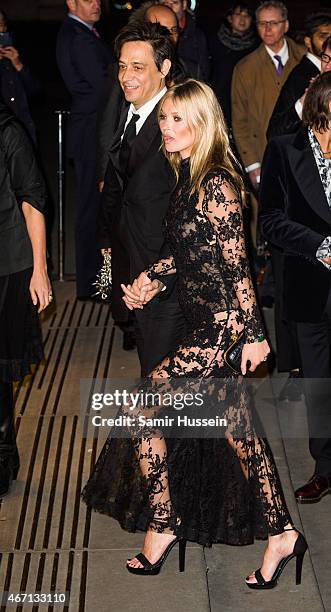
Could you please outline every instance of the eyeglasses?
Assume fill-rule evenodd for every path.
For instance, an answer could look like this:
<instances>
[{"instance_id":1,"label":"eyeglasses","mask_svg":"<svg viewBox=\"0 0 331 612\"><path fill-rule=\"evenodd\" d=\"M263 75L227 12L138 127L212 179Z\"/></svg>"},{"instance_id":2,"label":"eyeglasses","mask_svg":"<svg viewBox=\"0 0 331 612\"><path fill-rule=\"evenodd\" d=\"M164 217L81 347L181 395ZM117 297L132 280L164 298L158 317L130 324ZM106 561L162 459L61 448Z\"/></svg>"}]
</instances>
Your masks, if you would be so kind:
<instances>
[{"instance_id":1,"label":"eyeglasses","mask_svg":"<svg viewBox=\"0 0 331 612\"><path fill-rule=\"evenodd\" d=\"M257 21L257 26L262 28L266 28L269 27L274 28L278 26L280 24L286 22L286 19L282 19L284 20L274 21Z\"/></svg>"},{"instance_id":2,"label":"eyeglasses","mask_svg":"<svg viewBox=\"0 0 331 612\"><path fill-rule=\"evenodd\" d=\"M323 53L320 57L321 57L321 61L325 62L323 63L327 63L331 62L331 56L327 54Z\"/></svg>"}]
</instances>

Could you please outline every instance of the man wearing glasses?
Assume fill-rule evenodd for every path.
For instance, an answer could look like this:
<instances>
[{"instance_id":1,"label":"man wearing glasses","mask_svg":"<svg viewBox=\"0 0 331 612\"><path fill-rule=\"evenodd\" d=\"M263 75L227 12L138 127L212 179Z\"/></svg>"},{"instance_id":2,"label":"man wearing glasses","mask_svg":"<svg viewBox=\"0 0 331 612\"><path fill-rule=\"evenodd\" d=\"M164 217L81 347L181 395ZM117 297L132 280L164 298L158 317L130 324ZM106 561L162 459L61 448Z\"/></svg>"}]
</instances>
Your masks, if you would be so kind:
<instances>
[{"instance_id":1,"label":"man wearing glasses","mask_svg":"<svg viewBox=\"0 0 331 612\"><path fill-rule=\"evenodd\" d=\"M207 81L209 76L210 69L209 64L209 54L206 37L203 31L197 25L194 16L187 11L187 0L160 0L160 4L164 4L173 10L177 18L180 32L177 50L178 54L185 63L189 67L192 77L196 78L203 81Z\"/></svg>"},{"instance_id":2,"label":"man wearing glasses","mask_svg":"<svg viewBox=\"0 0 331 612\"><path fill-rule=\"evenodd\" d=\"M238 150L253 187L257 188L259 184L262 159L267 142L266 134L270 118L281 89L291 71L300 60L304 53L303 49L293 41L285 36L289 28L288 14L286 6L282 2L275 0L271 0L262 3L256 11L256 22L258 33L263 43L259 47L240 61L235 68L232 83L232 120L234 136Z\"/></svg>"},{"instance_id":3,"label":"man wearing glasses","mask_svg":"<svg viewBox=\"0 0 331 612\"><path fill-rule=\"evenodd\" d=\"M305 27L305 35L304 40L307 52L300 62L292 71L283 87L272 115L267 132L268 139L286 134L294 133L300 127L301 123L303 104L306 91L313 78L317 77L323 69L324 65L321 55L324 50L324 44L331 35L331 13L315 13L307 17Z\"/></svg>"}]
</instances>

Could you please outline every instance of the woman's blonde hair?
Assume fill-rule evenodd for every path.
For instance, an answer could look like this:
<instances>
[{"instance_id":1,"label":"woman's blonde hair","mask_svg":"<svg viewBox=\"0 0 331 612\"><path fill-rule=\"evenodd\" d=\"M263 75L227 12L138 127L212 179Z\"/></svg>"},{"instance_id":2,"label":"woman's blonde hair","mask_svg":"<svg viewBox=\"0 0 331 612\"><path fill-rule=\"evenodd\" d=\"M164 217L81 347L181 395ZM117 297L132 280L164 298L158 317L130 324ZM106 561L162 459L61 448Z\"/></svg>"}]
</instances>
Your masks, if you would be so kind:
<instances>
[{"instance_id":1,"label":"woman's blonde hair","mask_svg":"<svg viewBox=\"0 0 331 612\"><path fill-rule=\"evenodd\" d=\"M212 89L207 85L195 79L189 79L170 88L162 99L158 113L159 121L163 113L162 109L165 100L171 99L189 126L195 133L195 139L190 158L190 170L192 187L191 193L200 189L203 179L210 170L224 168L231 176L244 204L245 198L245 189L240 165L233 153L230 146L227 128L222 110ZM167 152L163 144L163 150L173 169L178 181L181 157L179 152Z\"/></svg>"}]
</instances>

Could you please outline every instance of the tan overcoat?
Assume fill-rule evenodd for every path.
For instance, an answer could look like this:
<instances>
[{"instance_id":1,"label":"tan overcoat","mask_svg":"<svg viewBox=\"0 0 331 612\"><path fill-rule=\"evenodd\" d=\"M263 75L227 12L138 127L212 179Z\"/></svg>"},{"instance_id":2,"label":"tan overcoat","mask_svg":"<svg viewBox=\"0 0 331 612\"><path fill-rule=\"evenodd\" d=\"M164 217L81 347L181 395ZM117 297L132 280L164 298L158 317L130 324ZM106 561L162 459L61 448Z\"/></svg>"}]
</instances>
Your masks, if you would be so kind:
<instances>
[{"instance_id":1,"label":"tan overcoat","mask_svg":"<svg viewBox=\"0 0 331 612\"><path fill-rule=\"evenodd\" d=\"M232 84L232 127L235 140L240 156L245 167L256 162L262 162L264 151L267 143L266 134L270 118L281 89L284 83L292 70L299 62L305 53L305 49L297 44L291 38L286 38L289 51L289 59L285 65L281 76L278 75L274 63L263 44L240 61L234 69Z\"/></svg>"}]
</instances>

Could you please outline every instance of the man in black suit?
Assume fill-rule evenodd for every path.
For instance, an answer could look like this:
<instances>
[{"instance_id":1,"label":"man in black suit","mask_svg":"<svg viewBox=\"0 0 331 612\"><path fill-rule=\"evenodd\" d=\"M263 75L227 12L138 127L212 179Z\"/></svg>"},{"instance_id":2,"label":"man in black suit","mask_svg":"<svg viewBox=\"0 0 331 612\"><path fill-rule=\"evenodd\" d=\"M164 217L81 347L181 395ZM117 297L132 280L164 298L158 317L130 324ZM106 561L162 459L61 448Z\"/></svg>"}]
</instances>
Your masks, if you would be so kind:
<instances>
[{"instance_id":1,"label":"man in black suit","mask_svg":"<svg viewBox=\"0 0 331 612\"><path fill-rule=\"evenodd\" d=\"M296 323L302 369L305 380L305 394L308 413L309 439L310 452L315 461L315 472L309 482L295 492L298 503L318 502L331 488L331 346L330 341L331 319L331 130L330 114L331 104L331 71L318 77L310 87L305 98L303 113L304 126L295 134L271 139L264 158L260 191L261 212L260 216L263 232L269 241L284 250L283 282L283 310L285 318Z\"/></svg>"},{"instance_id":2,"label":"man in black suit","mask_svg":"<svg viewBox=\"0 0 331 612\"><path fill-rule=\"evenodd\" d=\"M92 284L101 265L101 257L96 248L96 221L99 204L99 195L96 183L96 127L97 111L106 75L107 68L111 60L111 53L102 42L94 25L100 18L100 0L66 0L69 12L58 34L56 53L58 66L64 81L72 97L72 102L68 133L68 156L74 160L77 193L76 202L76 271L77 297L83 299L88 298L94 293Z\"/></svg>"},{"instance_id":3,"label":"man in black suit","mask_svg":"<svg viewBox=\"0 0 331 612\"><path fill-rule=\"evenodd\" d=\"M304 40L307 52L298 65L293 69L282 88L269 123L267 134L268 139L285 134L293 133L300 127L302 114L302 98L312 79L319 75L321 71L321 62L320 58L324 41L331 35L331 14L316 13L307 17L305 29L305 38Z\"/></svg>"},{"instance_id":4,"label":"man in black suit","mask_svg":"<svg viewBox=\"0 0 331 612\"><path fill-rule=\"evenodd\" d=\"M110 147L110 158L106 174L99 220L99 232L98 247L111 248L113 261L123 261L124 265L122 273L117 266L113 266L113 289L114 299L122 299L121 283L130 282L152 263L157 260L164 242L162 223L169 204L170 195L175 183L173 174L168 162L160 149L161 137L157 119L157 109L158 103L166 91L165 80L170 69L174 50L169 31L157 23L133 22L121 30L115 42L115 49L119 62L119 81L125 97L121 108L119 122ZM160 296L151 301L147 307L134 313L137 343L142 375L146 375L163 357L177 345L184 331L184 320L177 300L175 279L169 277L166 289ZM125 271L125 257L129 264L129 278L120 275Z\"/></svg>"}]
</instances>

